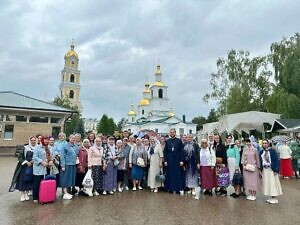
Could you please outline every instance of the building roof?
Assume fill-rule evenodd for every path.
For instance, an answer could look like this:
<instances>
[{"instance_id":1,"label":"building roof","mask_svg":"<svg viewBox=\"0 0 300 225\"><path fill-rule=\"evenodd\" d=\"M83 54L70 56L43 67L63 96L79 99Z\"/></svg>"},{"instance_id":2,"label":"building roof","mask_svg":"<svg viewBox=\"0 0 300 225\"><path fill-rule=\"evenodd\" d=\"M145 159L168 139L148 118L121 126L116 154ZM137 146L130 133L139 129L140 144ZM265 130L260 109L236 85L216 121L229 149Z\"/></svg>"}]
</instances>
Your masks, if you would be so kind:
<instances>
[{"instance_id":1,"label":"building roof","mask_svg":"<svg viewBox=\"0 0 300 225\"><path fill-rule=\"evenodd\" d=\"M41 111L51 111L60 112L71 113L74 111L69 109L62 107L56 105L42 100L37 99L27 96L11 91L4 91L0 92L0 107L2 108L23 109L27 109Z\"/></svg>"},{"instance_id":2,"label":"building roof","mask_svg":"<svg viewBox=\"0 0 300 225\"><path fill-rule=\"evenodd\" d=\"M253 129L259 130L259 131L263 132L264 130L264 123L272 124L274 120L280 118L280 115L278 114L269 113L256 111L247 111L249 112L244 112L232 114L225 115L221 117L217 123L205 124L203 126L203 132L206 133L212 132L215 128L218 132L222 133L226 131L228 132L237 131L240 133L242 131L248 132Z\"/></svg>"},{"instance_id":3,"label":"building roof","mask_svg":"<svg viewBox=\"0 0 300 225\"><path fill-rule=\"evenodd\" d=\"M275 119L271 129L271 131L273 131L285 129L289 129L293 128L298 127L300 126L300 119Z\"/></svg>"}]
</instances>

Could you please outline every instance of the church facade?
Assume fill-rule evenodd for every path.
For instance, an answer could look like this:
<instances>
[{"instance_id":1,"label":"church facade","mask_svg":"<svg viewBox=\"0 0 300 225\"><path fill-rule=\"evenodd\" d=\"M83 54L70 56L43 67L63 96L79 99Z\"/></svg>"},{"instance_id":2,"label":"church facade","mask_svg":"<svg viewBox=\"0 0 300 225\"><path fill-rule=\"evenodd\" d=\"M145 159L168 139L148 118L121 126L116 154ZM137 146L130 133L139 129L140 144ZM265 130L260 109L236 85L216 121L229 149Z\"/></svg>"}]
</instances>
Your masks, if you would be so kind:
<instances>
[{"instance_id":1,"label":"church facade","mask_svg":"<svg viewBox=\"0 0 300 225\"><path fill-rule=\"evenodd\" d=\"M127 122L123 128L125 130L130 130L134 134L144 130L151 130L163 135L168 133L171 128L175 128L178 134L191 134L196 135L196 124L194 124L185 120L185 116L183 115L182 119L176 116L174 111L170 105L170 100L168 96L168 87L162 80L162 74L161 70L160 65L157 65L155 76L155 80L152 84L146 83L143 92L143 98L139 102L139 103L136 109L133 104L128 113Z\"/></svg>"},{"instance_id":2,"label":"church facade","mask_svg":"<svg viewBox=\"0 0 300 225\"><path fill-rule=\"evenodd\" d=\"M82 111L82 105L80 99L80 72L78 68L79 60L78 54L77 53L74 49L74 43L72 43L70 47L70 50L66 53L64 57L65 63L63 70L61 72L61 83L59 87L59 95L61 99L69 99L72 105L77 107L81 113Z\"/></svg>"}]
</instances>

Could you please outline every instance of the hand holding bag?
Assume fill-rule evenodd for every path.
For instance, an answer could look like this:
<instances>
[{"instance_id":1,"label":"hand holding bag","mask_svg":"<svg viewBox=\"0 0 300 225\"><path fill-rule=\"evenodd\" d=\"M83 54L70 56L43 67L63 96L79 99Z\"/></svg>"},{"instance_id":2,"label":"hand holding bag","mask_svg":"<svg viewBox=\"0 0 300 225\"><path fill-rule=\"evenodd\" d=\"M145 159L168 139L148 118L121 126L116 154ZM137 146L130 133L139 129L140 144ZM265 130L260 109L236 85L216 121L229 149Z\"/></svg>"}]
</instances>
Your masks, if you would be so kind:
<instances>
[{"instance_id":1,"label":"hand holding bag","mask_svg":"<svg viewBox=\"0 0 300 225\"><path fill-rule=\"evenodd\" d=\"M145 162L143 158L139 157L137 159L137 165L141 167L145 167Z\"/></svg>"},{"instance_id":2,"label":"hand holding bag","mask_svg":"<svg viewBox=\"0 0 300 225\"><path fill-rule=\"evenodd\" d=\"M245 167L245 170L249 172L255 172L256 168L256 166L252 164L247 163Z\"/></svg>"}]
</instances>

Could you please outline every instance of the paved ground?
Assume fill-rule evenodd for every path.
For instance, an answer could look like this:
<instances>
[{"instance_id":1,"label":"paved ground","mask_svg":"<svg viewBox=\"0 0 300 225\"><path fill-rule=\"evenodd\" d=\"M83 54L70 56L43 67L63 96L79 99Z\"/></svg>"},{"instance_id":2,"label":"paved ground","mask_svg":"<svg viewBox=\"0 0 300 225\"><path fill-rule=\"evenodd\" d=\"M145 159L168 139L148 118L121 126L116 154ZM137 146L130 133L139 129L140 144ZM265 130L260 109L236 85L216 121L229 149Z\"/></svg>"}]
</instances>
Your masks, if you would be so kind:
<instances>
[{"instance_id":1,"label":"paved ground","mask_svg":"<svg viewBox=\"0 0 300 225\"><path fill-rule=\"evenodd\" d=\"M68 224L72 225L115 224L128 224L133 225L137 224L174 225L193 224L197 225L202 224L208 225L213 224L223 225L244 224L250 225L255 224L282 224L286 225L291 224L295 225L300 223L300 180L286 180L282 181L284 195L279 199L280 205L269 205L265 203L265 198L259 194L257 202L250 202L244 199L233 199L229 197L222 197L216 196L210 197L202 196L199 201L195 200L189 196L182 196L165 193L152 193L148 191L128 192L111 196L102 196L90 198L84 197L76 197L71 201L62 201L60 196L56 203L51 204L41 205L30 202L19 203L19 192L11 193L7 192L13 171L16 163L16 159L12 157L0 157L0 225L16 224L27 225L39 224L48 225Z\"/></svg>"}]
</instances>

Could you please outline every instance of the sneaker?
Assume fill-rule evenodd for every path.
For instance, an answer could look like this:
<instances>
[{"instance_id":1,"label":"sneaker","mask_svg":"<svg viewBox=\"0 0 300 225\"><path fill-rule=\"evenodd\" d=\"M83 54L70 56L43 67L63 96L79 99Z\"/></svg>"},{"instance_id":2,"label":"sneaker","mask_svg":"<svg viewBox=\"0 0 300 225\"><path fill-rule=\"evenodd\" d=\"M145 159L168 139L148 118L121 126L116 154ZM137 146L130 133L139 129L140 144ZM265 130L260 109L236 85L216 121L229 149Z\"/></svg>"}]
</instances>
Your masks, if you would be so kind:
<instances>
[{"instance_id":1,"label":"sneaker","mask_svg":"<svg viewBox=\"0 0 300 225\"><path fill-rule=\"evenodd\" d=\"M27 199L25 199L25 194L21 194L21 196L20 201L23 202Z\"/></svg>"},{"instance_id":2,"label":"sneaker","mask_svg":"<svg viewBox=\"0 0 300 225\"><path fill-rule=\"evenodd\" d=\"M234 198L239 198L241 196L238 194L233 195L235 196L231 196Z\"/></svg>"},{"instance_id":3,"label":"sneaker","mask_svg":"<svg viewBox=\"0 0 300 225\"><path fill-rule=\"evenodd\" d=\"M157 187L156 190L155 188L153 192L155 193L159 192L158 191Z\"/></svg>"},{"instance_id":4,"label":"sneaker","mask_svg":"<svg viewBox=\"0 0 300 225\"><path fill-rule=\"evenodd\" d=\"M73 196L67 193L63 195L63 199L66 200L71 200Z\"/></svg>"},{"instance_id":5,"label":"sneaker","mask_svg":"<svg viewBox=\"0 0 300 225\"><path fill-rule=\"evenodd\" d=\"M272 204L278 204L280 202L275 198L273 198L269 200L269 203Z\"/></svg>"},{"instance_id":6,"label":"sneaker","mask_svg":"<svg viewBox=\"0 0 300 225\"><path fill-rule=\"evenodd\" d=\"M25 194L25 200L28 201L30 200L30 198L26 192Z\"/></svg>"},{"instance_id":7,"label":"sneaker","mask_svg":"<svg viewBox=\"0 0 300 225\"><path fill-rule=\"evenodd\" d=\"M107 192L105 191L104 190L102 194L104 195L107 195Z\"/></svg>"},{"instance_id":8,"label":"sneaker","mask_svg":"<svg viewBox=\"0 0 300 225\"><path fill-rule=\"evenodd\" d=\"M188 192L187 190L187 194L191 194L192 193L190 189Z\"/></svg>"},{"instance_id":9,"label":"sneaker","mask_svg":"<svg viewBox=\"0 0 300 225\"><path fill-rule=\"evenodd\" d=\"M193 197L197 200L199 200L199 196L197 196Z\"/></svg>"},{"instance_id":10,"label":"sneaker","mask_svg":"<svg viewBox=\"0 0 300 225\"><path fill-rule=\"evenodd\" d=\"M195 196L195 191L192 191L192 195Z\"/></svg>"},{"instance_id":11,"label":"sneaker","mask_svg":"<svg viewBox=\"0 0 300 225\"><path fill-rule=\"evenodd\" d=\"M183 196L184 195L184 191L182 191L184 190L180 191L180 195Z\"/></svg>"},{"instance_id":12,"label":"sneaker","mask_svg":"<svg viewBox=\"0 0 300 225\"><path fill-rule=\"evenodd\" d=\"M115 193L112 191L110 191L109 194L112 195Z\"/></svg>"},{"instance_id":13,"label":"sneaker","mask_svg":"<svg viewBox=\"0 0 300 225\"><path fill-rule=\"evenodd\" d=\"M121 192L119 193L123 192L123 189L122 188L118 188L118 192Z\"/></svg>"},{"instance_id":14,"label":"sneaker","mask_svg":"<svg viewBox=\"0 0 300 225\"><path fill-rule=\"evenodd\" d=\"M128 191L129 189L128 185L127 187L126 185L125 190Z\"/></svg>"},{"instance_id":15,"label":"sneaker","mask_svg":"<svg viewBox=\"0 0 300 225\"><path fill-rule=\"evenodd\" d=\"M116 189L113 189L113 192L116 192Z\"/></svg>"},{"instance_id":16,"label":"sneaker","mask_svg":"<svg viewBox=\"0 0 300 225\"><path fill-rule=\"evenodd\" d=\"M28 196L32 196L32 191L30 191L32 190L28 191Z\"/></svg>"},{"instance_id":17,"label":"sneaker","mask_svg":"<svg viewBox=\"0 0 300 225\"><path fill-rule=\"evenodd\" d=\"M93 197L93 195L92 191L84 189L81 191L90 197Z\"/></svg>"},{"instance_id":18,"label":"sneaker","mask_svg":"<svg viewBox=\"0 0 300 225\"><path fill-rule=\"evenodd\" d=\"M136 187L133 187L132 191L136 191L137 190Z\"/></svg>"},{"instance_id":19,"label":"sneaker","mask_svg":"<svg viewBox=\"0 0 300 225\"><path fill-rule=\"evenodd\" d=\"M246 198L247 200L251 200L252 198L251 194L250 196L249 194Z\"/></svg>"},{"instance_id":20,"label":"sneaker","mask_svg":"<svg viewBox=\"0 0 300 225\"><path fill-rule=\"evenodd\" d=\"M93 194L95 196L99 196L99 194L96 190Z\"/></svg>"},{"instance_id":21,"label":"sneaker","mask_svg":"<svg viewBox=\"0 0 300 225\"><path fill-rule=\"evenodd\" d=\"M139 190L143 190L143 189L140 185L138 188Z\"/></svg>"},{"instance_id":22,"label":"sneaker","mask_svg":"<svg viewBox=\"0 0 300 225\"><path fill-rule=\"evenodd\" d=\"M33 200L34 203L38 203L38 200Z\"/></svg>"},{"instance_id":23,"label":"sneaker","mask_svg":"<svg viewBox=\"0 0 300 225\"><path fill-rule=\"evenodd\" d=\"M256 200L256 197L254 196L252 196L251 200L254 201Z\"/></svg>"}]
</instances>

